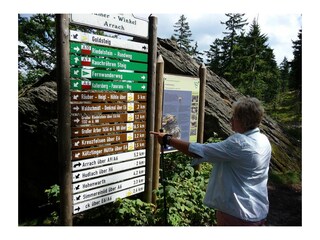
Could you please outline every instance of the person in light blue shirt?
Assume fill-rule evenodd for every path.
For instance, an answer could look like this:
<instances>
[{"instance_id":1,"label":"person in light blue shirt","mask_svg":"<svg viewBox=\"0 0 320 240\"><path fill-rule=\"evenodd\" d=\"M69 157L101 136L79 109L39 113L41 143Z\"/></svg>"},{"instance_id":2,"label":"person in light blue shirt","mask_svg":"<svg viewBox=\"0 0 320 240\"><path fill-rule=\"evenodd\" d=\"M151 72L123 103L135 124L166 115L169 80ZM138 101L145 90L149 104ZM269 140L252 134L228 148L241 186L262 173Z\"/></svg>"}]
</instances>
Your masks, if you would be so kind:
<instances>
[{"instance_id":1,"label":"person in light blue shirt","mask_svg":"<svg viewBox=\"0 0 320 240\"><path fill-rule=\"evenodd\" d=\"M268 214L269 206L267 186L269 166L271 157L271 146L267 137L261 133L259 128L264 112L263 108L257 98L243 97L233 104L233 115L231 119L232 129L235 133L223 141L216 143L210 143L204 144L187 142L173 137L165 133L159 132L149 132L156 135L160 144L167 144L188 155L194 157L192 164L196 165L205 162L213 163L213 167L207 188L204 203L208 207L216 209L217 225L222 226L259 226L264 224Z\"/></svg>"}]
</instances>

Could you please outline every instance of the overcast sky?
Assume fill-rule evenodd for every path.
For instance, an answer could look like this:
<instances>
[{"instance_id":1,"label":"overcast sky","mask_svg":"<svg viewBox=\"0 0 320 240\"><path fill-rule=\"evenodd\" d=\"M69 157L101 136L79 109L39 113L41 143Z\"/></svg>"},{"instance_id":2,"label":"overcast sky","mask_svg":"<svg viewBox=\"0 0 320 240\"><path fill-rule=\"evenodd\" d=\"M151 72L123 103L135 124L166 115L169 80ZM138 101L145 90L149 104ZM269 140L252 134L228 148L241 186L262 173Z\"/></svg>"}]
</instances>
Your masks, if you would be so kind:
<instances>
[{"instance_id":1,"label":"overcast sky","mask_svg":"<svg viewBox=\"0 0 320 240\"><path fill-rule=\"evenodd\" d=\"M277 63L280 64L285 56L289 61L293 59L292 50L292 40L297 40L298 32L302 25L302 18L301 14L276 14L268 13L270 14L262 13L246 13L243 19L247 19L248 24L245 31L248 32L249 27L252 23L254 18L257 18L260 26L261 33L268 35L268 44L273 49ZM222 38L225 30L225 24L221 24L220 22L226 22L229 18L223 13L219 14L215 13L209 14L193 13L161 14L154 13L152 14L158 18L158 37L163 38L170 38L174 33L174 26L182 14L184 14L187 19L192 34L191 39L194 40L192 44L198 43L198 50L202 51L209 50L210 46L216 38ZM138 15L136 16L148 17L148 15Z\"/></svg>"}]
</instances>

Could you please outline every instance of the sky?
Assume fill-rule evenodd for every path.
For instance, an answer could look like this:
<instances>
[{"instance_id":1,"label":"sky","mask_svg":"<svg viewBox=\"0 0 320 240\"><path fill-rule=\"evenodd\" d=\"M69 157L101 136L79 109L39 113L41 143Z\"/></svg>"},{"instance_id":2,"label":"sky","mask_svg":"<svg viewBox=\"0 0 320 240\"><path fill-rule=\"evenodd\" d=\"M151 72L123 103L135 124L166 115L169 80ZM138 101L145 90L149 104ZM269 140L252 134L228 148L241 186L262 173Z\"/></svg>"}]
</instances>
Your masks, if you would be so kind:
<instances>
[{"instance_id":1,"label":"sky","mask_svg":"<svg viewBox=\"0 0 320 240\"><path fill-rule=\"evenodd\" d=\"M275 59L279 65L286 56L289 61L293 59L292 40L297 40L299 31L302 27L302 18L301 13L288 14L284 13L249 13L245 13L243 19L247 19L248 24L245 29L247 33L255 17L257 19L260 26L261 34L267 34L269 47L274 50ZM223 38L223 33L225 30L226 25L219 22L226 22L229 18L223 13L185 13L184 12L171 14L161 13L160 14L154 13L153 15L158 18L158 37L163 38L170 38L174 33L174 26L178 21L181 15L184 14L187 19L192 35L190 39L193 39L192 46L197 42L199 51L209 50L210 46L216 38ZM139 14L143 17L146 18L149 16Z\"/></svg>"}]
</instances>

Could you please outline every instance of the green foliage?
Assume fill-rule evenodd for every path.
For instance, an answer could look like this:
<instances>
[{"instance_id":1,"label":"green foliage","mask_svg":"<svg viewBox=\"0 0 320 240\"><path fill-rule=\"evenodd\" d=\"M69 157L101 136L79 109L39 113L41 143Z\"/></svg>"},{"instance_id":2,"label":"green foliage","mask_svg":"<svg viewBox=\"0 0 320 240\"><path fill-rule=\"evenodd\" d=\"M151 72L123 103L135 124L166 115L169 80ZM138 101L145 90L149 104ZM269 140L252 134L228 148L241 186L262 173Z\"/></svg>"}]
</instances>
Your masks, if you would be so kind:
<instances>
[{"instance_id":1,"label":"green foliage","mask_svg":"<svg viewBox=\"0 0 320 240\"><path fill-rule=\"evenodd\" d=\"M19 14L18 21L19 27L18 38L19 42L18 46L19 62L18 60L19 78L19 88L22 88L24 85L33 83L39 78L48 73L54 68L56 60L55 45L55 27L54 14L35 14L30 17L23 16Z\"/></svg>"},{"instance_id":2,"label":"green foliage","mask_svg":"<svg viewBox=\"0 0 320 240\"><path fill-rule=\"evenodd\" d=\"M56 185L53 185L48 189L45 190L46 195L47 193L48 203L49 205L56 206L56 208L57 208L59 203L60 203L60 189L59 185L55 184ZM44 225L57 225L59 221L59 217L58 210L59 209L56 209L52 211L48 217L44 219L43 224Z\"/></svg>"},{"instance_id":3,"label":"green foliage","mask_svg":"<svg viewBox=\"0 0 320 240\"><path fill-rule=\"evenodd\" d=\"M292 69L290 79L289 86L291 89L298 90L300 93L300 97L301 99L302 83L302 29L300 29L298 35L298 40L294 41L292 41L293 45L293 52L294 58L290 64Z\"/></svg>"},{"instance_id":4,"label":"green foliage","mask_svg":"<svg viewBox=\"0 0 320 240\"><path fill-rule=\"evenodd\" d=\"M24 221L26 222L19 223L19 225L24 226L55 226L59 224L59 213L60 193L60 189L59 185L55 184L54 184L44 191L47 196L48 201L47 204L43 205L42 208L46 208L46 214L35 219L28 219Z\"/></svg>"},{"instance_id":5,"label":"green foliage","mask_svg":"<svg viewBox=\"0 0 320 240\"><path fill-rule=\"evenodd\" d=\"M300 99L300 95L299 91L285 91L287 92L280 93L278 98L266 105L266 111L271 117L279 122L287 134L300 142L302 139L302 108Z\"/></svg>"},{"instance_id":6,"label":"green foliage","mask_svg":"<svg viewBox=\"0 0 320 240\"><path fill-rule=\"evenodd\" d=\"M213 132L213 136L208 139L207 142L208 143L214 143L222 141L222 138L218 137L218 134L215 132Z\"/></svg>"},{"instance_id":7,"label":"green foliage","mask_svg":"<svg viewBox=\"0 0 320 240\"><path fill-rule=\"evenodd\" d=\"M48 189L45 190L46 195L47 193L48 200L49 202L54 203L59 203L60 201L60 189L59 185L55 184L56 185L53 185Z\"/></svg>"},{"instance_id":8,"label":"green foliage","mask_svg":"<svg viewBox=\"0 0 320 240\"><path fill-rule=\"evenodd\" d=\"M139 199L132 200L126 199L118 199L118 203L117 201L118 207L118 215L115 216L117 220L118 218L119 224L116 225L125 225L146 226L150 226L154 225L155 221L154 214L155 207L153 204L147 203L144 202Z\"/></svg>"},{"instance_id":9,"label":"green foliage","mask_svg":"<svg viewBox=\"0 0 320 240\"><path fill-rule=\"evenodd\" d=\"M212 166L209 164L201 164L201 171L195 171L193 167L190 164L190 158L179 152L166 154L165 161L165 170L167 178L166 185L166 196L167 204L168 224L174 226L194 226L215 225L215 211L203 205L203 200ZM163 206L163 186L162 184L157 192L157 206ZM162 217L164 215L163 208L159 208L156 213Z\"/></svg>"},{"instance_id":10,"label":"green foliage","mask_svg":"<svg viewBox=\"0 0 320 240\"><path fill-rule=\"evenodd\" d=\"M240 49L242 55L243 53L242 48L240 44L243 39L244 26L248 24L245 19L243 21L244 14L235 14L229 13L224 15L230 18L225 22L220 23L226 25L226 31L222 33L225 35L222 39L215 39L215 40L208 51L206 51L208 59L208 63L210 67L214 72L220 76L224 77L232 83L234 83L233 77L229 76L233 74L232 72L237 65L234 64L237 59L236 55L239 54ZM231 67L233 65L235 66Z\"/></svg>"},{"instance_id":11,"label":"green foliage","mask_svg":"<svg viewBox=\"0 0 320 240\"><path fill-rule=\"evenodd\" d=\"M280 88L281 92L284 92L288 90L288 87L290 75L290 64L285 56L282 62L281 62L279 70L280 70L280 77L281 81L280 86L281 84Z\"/></svg>"},{"instance_id":12,"label":"green foliage","mask_svg":"<svg viewBox=\"0 0 320 240\"><path fill-rule=\"evenodd\" d=\"M125 198L123 199L117 199L114 203L104 206L104 212L103 221L102 221L105 225L116 226L153 226L157 220L154 215L155 211L155 206L151 203L145 203L139 199L135 199Z\"/></svg>"},{"instance_id":13,"label":"green foliage","mask_svg":"<svg viewBox=\"0 0 320 240\"><path fill-rule=\"evenodd\" d=\"M287 185L300 184L302 179L301 177L301 173L296 171L292 171L282 172L271 171L269 174L269 180L273 183L280 185Z\"/></svg>"}]
</instances>

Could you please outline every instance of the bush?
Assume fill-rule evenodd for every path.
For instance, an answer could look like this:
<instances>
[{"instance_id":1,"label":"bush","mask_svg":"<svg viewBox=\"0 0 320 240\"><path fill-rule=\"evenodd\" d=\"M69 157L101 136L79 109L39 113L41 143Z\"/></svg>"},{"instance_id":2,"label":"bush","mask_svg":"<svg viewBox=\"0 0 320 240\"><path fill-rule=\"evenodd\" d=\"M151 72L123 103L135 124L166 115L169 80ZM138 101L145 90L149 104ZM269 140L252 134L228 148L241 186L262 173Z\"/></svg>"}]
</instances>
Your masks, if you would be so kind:
<instances>
[{"instance_id":1,"label":"bush","mask_svg":"<svg viewBox=\"0 0 320 240\"><path fill-rule=\"evenodd\" d=\"M188 226L211 225L215 225L215 211L204 206L203 201L210 173L212 166L209 164L201 164L201 171L195 171L193 167L189 163L191 159L182 154L177 152L166 156L166 165L165 169L167 178L166 185L167 213L168 225L177 226ZM157 203L158 207L163 206L163 185L161 185L157 193L158 200ZM164 213L162 208L159 207L158 214L164 218Z\"/></svg>"}]
</instances>

